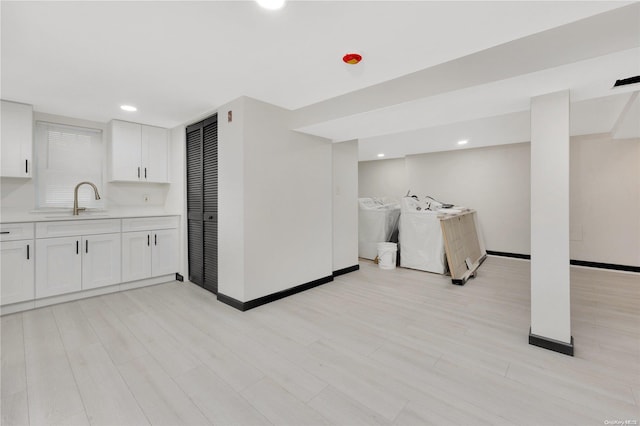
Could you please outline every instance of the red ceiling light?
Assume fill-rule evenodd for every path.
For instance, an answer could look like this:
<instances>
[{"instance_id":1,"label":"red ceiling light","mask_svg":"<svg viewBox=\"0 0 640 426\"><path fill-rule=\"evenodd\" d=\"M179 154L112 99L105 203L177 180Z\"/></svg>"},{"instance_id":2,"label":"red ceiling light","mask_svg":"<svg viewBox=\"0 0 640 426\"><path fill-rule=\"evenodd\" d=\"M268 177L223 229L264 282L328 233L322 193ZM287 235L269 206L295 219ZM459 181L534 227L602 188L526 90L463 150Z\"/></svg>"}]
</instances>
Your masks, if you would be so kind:
<instances>
[{"instance_id":1,"label":"red ceiling light","mask_svg":"<svg viewBox=\"0 0 640 426\"><path fill-rule=\"evenodd\" d=\"M348 53L343 56L343 62L352 65L358 64L362 59L362 55L355 53Z\"/></svg>"}]
</instances>

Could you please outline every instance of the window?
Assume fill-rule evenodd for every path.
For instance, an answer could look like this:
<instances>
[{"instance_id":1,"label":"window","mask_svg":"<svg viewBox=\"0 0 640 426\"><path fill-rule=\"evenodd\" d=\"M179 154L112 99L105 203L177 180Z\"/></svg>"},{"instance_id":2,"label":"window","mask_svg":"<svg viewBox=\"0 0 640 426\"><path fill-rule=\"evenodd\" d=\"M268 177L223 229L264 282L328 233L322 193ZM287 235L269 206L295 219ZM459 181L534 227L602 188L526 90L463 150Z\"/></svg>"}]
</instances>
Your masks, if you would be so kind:
<instances>
[{"instance_id":1,"label":"window","mask_svg":"<svg viewBox=\"0 0 640 426\"><path fill-rule=\"evenodd\" d=\"M90 181L96 185L102 198L104 196L103 185L103 174L105 158L102 131L93 129L43 122L36 122L35 152L36 184L36 208L73 208L73 194L75 186L82 181ZM79 189L78 198L80 206L90 208L105 208L105 199L95 200L92 188L86 184Z\"/></svg>"}]
</instances>

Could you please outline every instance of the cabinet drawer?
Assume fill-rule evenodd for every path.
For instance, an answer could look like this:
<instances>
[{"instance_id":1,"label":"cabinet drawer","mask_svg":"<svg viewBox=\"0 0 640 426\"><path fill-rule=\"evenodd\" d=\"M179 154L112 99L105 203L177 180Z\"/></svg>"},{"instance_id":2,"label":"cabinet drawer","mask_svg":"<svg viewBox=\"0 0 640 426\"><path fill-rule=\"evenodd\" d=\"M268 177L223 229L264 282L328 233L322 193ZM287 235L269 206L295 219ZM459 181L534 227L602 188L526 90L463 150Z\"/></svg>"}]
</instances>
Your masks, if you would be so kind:
<instances>
[{"instance_id":1,"label":"cabinet drawer","mask_svg":"<svg viewBox=\"0 0 640 426\"><path fill-rule=\"evenodd\" d=\"M149 230L173 229L178 227L179 220L179 216L166 216L164 217L153 217L131 218L122 220L122 232L144 231Z\"/></svg>"},{"instance_id":2,"label":"cabinet drawer","mask_svg":"<svg viewBox=\"0 0 640 426\"><path fill-rule=\"evenodd\" d=\"M45 238L97 234L116 233L121 231L121 219L101 219L99 220L84 220L68 221L42 222L36 223L36 238Z\"/></svg>"},{"instance_id":3,"label":"cabinet drawer","mask_svg":"<svg viewBox=\"0 0 640 426\"><path fill-rule=\"evenodd\" d=\"M10 241L30 239L34 239L34 223L31 222L27 223L8 223L0 224L0 241Z\"/></svg>"}]
</instances>

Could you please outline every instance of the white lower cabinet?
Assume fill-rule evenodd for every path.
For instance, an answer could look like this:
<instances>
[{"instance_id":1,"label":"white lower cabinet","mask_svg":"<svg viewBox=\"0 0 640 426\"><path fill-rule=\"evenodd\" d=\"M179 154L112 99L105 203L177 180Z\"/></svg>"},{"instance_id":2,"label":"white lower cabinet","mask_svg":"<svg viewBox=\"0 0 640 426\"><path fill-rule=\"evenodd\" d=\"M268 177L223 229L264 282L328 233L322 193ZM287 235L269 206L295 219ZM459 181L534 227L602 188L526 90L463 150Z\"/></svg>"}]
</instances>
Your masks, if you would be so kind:
<instances>
[{"instance_id":1,"label":"white lower cabinet","mask_svg":"<svg viewBox=\"0 0 640 426\"><path fill-rule=\"evenodd\" d=\"M120 237L121 219L99 219L97 220L76 220L35 223L36 249L36 299L54 296L121 283L121 242Z\"/></svg>"},{"instance_id":2,"label":"white lower cabinet","mask_svg":"<svg viewBox=\"0 0 640 426\"><path fill-rule=\"evenodd\" d=\"M141 232L126 232L122 234L122 277L124 282L138 280L151 277L151 233L146 231Z\"/></svg>"},{"instance_id":3,"label":"white lower cabinet","mask_svg":"<svg viewBox=\"0 0 640 426\"><path fill-rule=\"evenodd\" d=\"M177 249L178 245L178 229L155 230L130 232L122 232L122 279L126 282L175 273L178 271L177 263L178 257Z\"/></svg>"},{"instance_id":4,"label":"white lower cabinet","mask_svg":"<svg viewBox=\"0 0 640 426\"><path fill-rule=\"evenodd\" d=\"M39 239L36 240L36 298L47 297L120 283L121 277L121 245L119 233Z\"/></svg>"},{"instance_id":5,"label":"white lower cabinet","mask_svg":"<svg viewBox=\"0 0 640 426\"><path fill-rule=\"evenodd\" d=\"M121 281L121 238L119 233L115 234L109 234L95 235L83 237L82 274L82 289L90 289L120 283Z\"/></svg>"},{"instance_id":6,"label":"white lower cabinet","mask_svg":"<svg viewBox=\"0 0 640 426\"><path fill-rule=\"evenodd\" d=\"M82 258L80 250L81 237L62 237L54 238L40 239L36 240L36 298L46 297L78 291L82 290Z\"/></svg>"},{"instance_id":7,"label":"white lower cabinet","mask_svg":"<svg viewBox=\"0 0 640 426\"><path fill-rule=\"evenodd\" d=\"M175 274L178 270L178 266L177 262L178 258L178 254L177 250L178 244L178 233L176 229L169 229L167 230L159 230L153 231L152 260L152 276L157 276L169 274Z\"/></svg>"},{"instance_id":8,"label":"white lower cabinet","mask_svg":"<svg viewBox=\"0 0 640 426\"><path fill-rule=\"evenodd\" d=\"M0 297L0 305L4 305L32 300L35 296L34 277L34 240L23 240L21 241L4 241L0 243L0 262L1 266Z\"/></svg>"},{"instance_id":9,"label":"white lower cabinet","mask_svg":"<svg viewBox=\"0 0 640 426\"><path fill-rule=\"evenodd\" d=\"M0 223L0 304L5 312L15 312L29 308L26 302L33 302L31 306L44 306L64 300L73 300L88 296L116 291L123 288L117 285L137 281L137 286L162 282L165 276L178 272L179 216L154 216L118 219L85 219L33 222ZM97 291L89 291L108 286L114 287ZM61 298L45 299L67 294Z\"/></svg>"}]
</instances>

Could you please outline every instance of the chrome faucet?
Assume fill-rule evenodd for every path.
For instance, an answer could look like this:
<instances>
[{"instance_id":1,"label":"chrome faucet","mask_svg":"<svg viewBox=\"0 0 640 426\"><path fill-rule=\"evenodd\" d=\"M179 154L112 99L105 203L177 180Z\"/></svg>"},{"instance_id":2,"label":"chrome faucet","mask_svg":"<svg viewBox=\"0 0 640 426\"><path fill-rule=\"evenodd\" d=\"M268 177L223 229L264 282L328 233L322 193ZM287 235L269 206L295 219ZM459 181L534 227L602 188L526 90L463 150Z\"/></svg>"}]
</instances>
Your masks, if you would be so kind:
<instances>
[{"instance_id":1,"label":"chrome faucet","mask_svg":"<svg viewBox=\"0 0 640 426\"><path fill-rule=\"evenodd\" d=\"M83 211L87 209L83 207L81 208L78 207L78 190L81 185L86 184L90 185L93 189L95 194L95 200L100 200L100 195L99 195L97 187L93 183L86 181L78 183L74 190L74 198L73 215L78 215L79 211Z\"/></svg>"}]
</instances>

